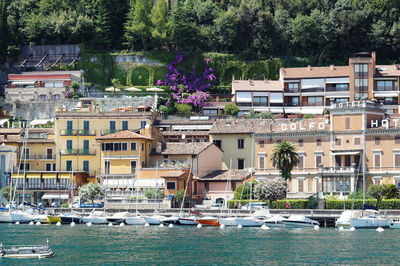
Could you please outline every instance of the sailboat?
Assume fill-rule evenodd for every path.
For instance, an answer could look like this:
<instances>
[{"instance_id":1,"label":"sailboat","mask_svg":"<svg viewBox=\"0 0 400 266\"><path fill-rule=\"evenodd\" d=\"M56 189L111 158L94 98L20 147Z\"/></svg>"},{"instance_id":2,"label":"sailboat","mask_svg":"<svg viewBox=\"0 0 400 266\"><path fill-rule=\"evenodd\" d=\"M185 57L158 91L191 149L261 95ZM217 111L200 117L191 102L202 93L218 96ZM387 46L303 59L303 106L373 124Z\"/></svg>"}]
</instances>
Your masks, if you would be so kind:
<instances>
[{"instance_id":1,"label":"sailboat","mask_svg":"<svg viewBox=\"0 0 400 266\"><path fill-rule=\"evenodd\" d=\"M384 228L389 228L389 222L387 218L383 218L379 216L379 211L375 207L365 204L366 182L365 169L366 171L366 125L363 128L363 146L362 153L363 157L362 161L363 165L362 169L363 183L363 207L361 217L353 218L350 219L350 226L356 228L375 228L375 229L379 227Z\"/></svg>"},{"instance_id":2,"label":"sailboat","mask_svg":"<svg viewBox=\"0 0 400 266\"><path fill-rule=\"evenodd\" d=\"M125 219L125 223L129 225L145 225L146 223L146 219L139 213L138 208L138 194L137 192L139 187L138 183L138 179L137 181L136 198L136 211L135 215L130 215ZM140 157L140 150L139 152L139 159Z\"/></svg>"},{"instance_id":3,"label":"sailboat","mask_svg":"<svg viewBox=\"0 0 400 266\"><path fill-rule=\"evenodd\" d=\"M107 221L105 213L102 211L96 211L96 209L93 209L89 216L82 217L82 222L84 223L101 224L107 224Z\"/></svg>"},{"instance_id":4,"label":"sailboat","mask_svg":"<svg viewBox=\"0 0 400 266\"><path fill-rule=\"evenodd\" d=\"M236 221L237 217L227 217L225 218L220 218L219 221L221 225L228 226L236 226L238 225ZM226 198L227 190L230 184L231 180L231 176L232 158L230 161L230 167L229 174L225 190L225 200ZM227 202L225 202L225 206L227 206ZM221 210L221 215L222 213L222 208ZM242 191L243 193L243 190Z\"/></svg>"},{"instance_id":5,"label":"sailboat","mask_svg":"<svg viewBox=\"0 0 400 266\"><path fill-rule=\"evenodd\" d=\"M10 209L12 208L11 204L12 188L11 184L11 180L10 180L9 203L9 208L0 208L0 223L11 223L12 221L10 213ZM12 171L13 170L10 171L8 170L13 168L14 149L13 147L12 151L10 163L11 164L9 168L8 169L8 165L6 165L6 173L10 172L11 173ZM7 173L4 178L3 188L0 200L0 203L3 202L2 199L4 194L4 190L7 184L7 175L8 177ZM11 174L10 175L11 178Z\"/></svg>"}]
</instances>

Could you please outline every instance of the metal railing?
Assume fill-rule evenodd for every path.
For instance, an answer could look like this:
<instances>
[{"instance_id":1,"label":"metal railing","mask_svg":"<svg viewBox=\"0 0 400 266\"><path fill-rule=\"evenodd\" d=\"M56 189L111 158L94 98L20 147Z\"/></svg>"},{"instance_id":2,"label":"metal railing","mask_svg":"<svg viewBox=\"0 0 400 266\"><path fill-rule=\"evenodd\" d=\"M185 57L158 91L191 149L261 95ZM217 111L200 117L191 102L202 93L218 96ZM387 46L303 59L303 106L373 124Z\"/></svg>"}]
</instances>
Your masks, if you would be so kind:
<instances>
[{"instance_id":1,"label":"metal railing","mask_svg":"<svg viewBox=\"0 0 400 266\"><path fill-rule=\"evenodd\" d=\"M45 155L40 154L42 155L37 155L39 160L54 160L56 159L56 155L54 154L43 154Z\"/></svg>"},{"instance_id":2,"label":"metal railing","mask_svg":"<svg viewBox=\"0 0 400 266\"><path fill-rule=\"evenodd\" d=\"M63 152L61 153L64 155L96 155L96 152L94 150L86 149L67 149Z\"/></svg>"},{"instance_id":3,"label":"metal railing","mask_svg":"<svg viewBox=\"0 0 400 266\"><path fill-rule=\"evenodd\" d=\"M63 129L61 130L60 131L60 135L63 136L94 136L96 135L96 131L95 129L91 129L87 130L83 129L77 130L79 129Z\"/></svg>"}]
</instances>

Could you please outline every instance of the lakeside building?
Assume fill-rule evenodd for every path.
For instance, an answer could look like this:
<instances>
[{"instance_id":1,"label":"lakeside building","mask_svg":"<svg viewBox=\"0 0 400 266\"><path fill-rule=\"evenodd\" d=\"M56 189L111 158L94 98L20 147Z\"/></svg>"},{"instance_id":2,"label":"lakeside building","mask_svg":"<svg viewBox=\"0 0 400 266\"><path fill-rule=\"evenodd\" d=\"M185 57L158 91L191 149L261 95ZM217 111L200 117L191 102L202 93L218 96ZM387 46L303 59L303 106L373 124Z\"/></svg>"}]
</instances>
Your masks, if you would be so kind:
<instances>
[{"instance_id":1,"label":"lakeside building","mask_svg":"<svg viewBox=\"0 0 400 266\"><path fill-rule=\"evenodd\" d=\"M398 105L399 101L399 91L400 65L377 65L375 52L370 53L356 53L349 61L348 66L335 66L317 67L281 68L279 80L235 80L233 76L232 87L233 101L239 106L241 113L247 113L251 108L256 112L269 112L277 114L323 114L325 109L329 108L330 104L365 99L374 99L383 104L388 114L395 114L399 113Z\"/></svg>"},{"instance_id":2,"label":"lakeside building","mask_svg":"<svg viewBox=\"0 0 400 266\"><path fill-rule=\"evenodd\" d=\"M70 88L74 81L81 84L82 80L81 71L35 71L33 72L23 72L20 74L8 74L8 83L5 89L5 93L6 99L12 101L16 100L25 101L33 99L45 99L52 98L56 99L63 98L66 92L66 88Z\"/></svg>"}]
</instances>

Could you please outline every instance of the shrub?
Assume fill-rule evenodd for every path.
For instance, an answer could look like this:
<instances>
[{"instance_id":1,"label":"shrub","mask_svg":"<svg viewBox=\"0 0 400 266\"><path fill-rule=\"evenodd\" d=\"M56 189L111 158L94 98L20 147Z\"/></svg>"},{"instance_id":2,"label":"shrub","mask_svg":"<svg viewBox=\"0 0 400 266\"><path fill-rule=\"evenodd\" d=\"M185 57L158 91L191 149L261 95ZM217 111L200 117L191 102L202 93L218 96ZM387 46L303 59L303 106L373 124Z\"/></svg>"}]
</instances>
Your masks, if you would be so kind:
<instances>
[{"instance_id":1,"label":"shrub","mask_svg":"<svg viewBox=\"0 0 400 266\"><path fill-rule=\"evenodd\" d=\"M69 204L67 203L63 203L62 205L61 203L61 208L68 208L69 206Z\"/></svg>"},{"instance_id":2,"label":"shrub","mask_svg":"<svg viewBox=\"0 0 400 266\"><path fill-rule=\"evenodd\" d=\"M192 112L192 107L190 105L183 103L178 103L180 104L175 104L175 107L177 111L180 116L186 116L191 114Z\"/></svg>"},{"instance_id":3,"label":"shrub","mask_svg":"<svg viewBox=\"0 0 400 266\"><path fill-rule=\"evenodd\" d=\"M384 209L382 210L391 209L400 209L400 199L385 199L381 201L379 205L379 209Z\"/></svg>"},{"instance_id":4,"label":"shrub","mask_svg":"<svg viewBox=\"0 0 400 266\"><path fill-rule=\"evenodd\" d=\"M286 207L286 202L288 201L290 204L290 208L293 209L307 209L309 201L307 199L289 200L283 199L285 200L279 200L272 203L272 209L285 209Z\"/></svg>"},{"instance_id":5,"label":"shrub","mask_svg":"<svg viewBox=\"0 0 400 266\"><path fill-rule=\"evenodd\" d=\"M387 184L389 185L384 185L384 199L399 199L400 196L398 190L394 184Z\"/></svg>"},{"instance_id":6,"label":"shrub","mask_svg":"<svg viewBox=\"0 0 400 266\"><path fill-rule=\"evenodd\" d=\"M307 114L303 116L303 119L311 119L315 118L315 115L313 114Z\"/></svg>"},{"instance_id":7,"label":"shrub","mask_svg":"<svg viewBox=\"0 0 400 266\"><path fill-rule=\"evenodd\" d=\"M230 103L226 105L225 105L224 109L224 113L227 115L235 116L237 115L239 111L239 107L237 105Z\"/></svg>"},{"instance_id":8,"label":"shrub","mask_svg":"<svg viewBox=\"0 0 400 266\"><path fill-rule=\"evenodd\" d=\"M269 112L262 112L256 115L257 118L266 119L272 119L275 117Z\"/></svg>"},{"instance_id":9,"label":"shrub","mask_svg":"<svg viewBox=\"0 0 400 266\"><path fill-rule=\"evenodd\" d=\"M245 183L237 187L234 193L234 199L237 200L241 200L239 199L245 200L250 199L250 182L245 182ZM258 183L257 181L253 181L252 184L252 189L253 197L255 192L255 187ZM242 191L243 189L243 193Z\"/></svg>"},{"instance_id":10,"label":"shrub","mask_svg":"<svg viewBox=\"0 0 400 266\"><path fill-rule=\"evenodd\" d=\"M326 209L344 209L344 201L342 200L326 200ZM363 200L361 199L355 199L354 202L354 209L362 209L363 204ZM366 199L365 202L365 204L376 206L376 199ZM346 209L351 209L352 207L352 201L353 200L349 199L345 201L346 207Z\"/></svg>"},{"instance_id":11,"label":"shrub","mask_svg":"<svg viewBox=\"0 0 400 266\"><path fill-rule=\"evenodd\" d=\"M131 77L131 81L132 85L140 85L145 86L149 85L149 72L146 68L140 67L136 67L132 72Z\"/></svg>"},{"instance_id":12,"label":"shrub","mask_svg":"<svg viewBox=\"0 0 400 266\"><path fill-rule=\"evenodd\" d=\"M164 198L164 191L163 189L157 190L159 189L149 189L145 191L145 197L148 199L156 199L154 198L160 199Z\"/></svg>"}]
</instances>

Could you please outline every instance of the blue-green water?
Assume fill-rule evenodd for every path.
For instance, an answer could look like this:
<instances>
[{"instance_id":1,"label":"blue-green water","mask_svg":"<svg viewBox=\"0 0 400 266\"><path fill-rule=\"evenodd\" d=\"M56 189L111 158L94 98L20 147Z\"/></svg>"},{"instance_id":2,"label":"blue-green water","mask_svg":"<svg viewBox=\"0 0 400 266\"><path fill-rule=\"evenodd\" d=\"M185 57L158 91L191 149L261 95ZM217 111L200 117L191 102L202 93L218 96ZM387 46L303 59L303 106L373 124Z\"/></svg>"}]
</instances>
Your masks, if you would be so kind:
<instances>
[{"instance_id":1,"label":"blue-green water","mask_svg":"<svg viewBox=\"0 0 400 266\"><path fill-rule=\"evenodd\" d=\"M277 229L263 230L259 228L245 228L239 229L235 227L222 229L213 227L205 227L201 228L177 226L170 228L135 226L116 227L78 225L74 227L67 226L57 227L53 225L22 225L0 224L0 241L6 245L43 244L49 239L56 256L48 259L16 259L0 258L0 264L5 265L129 265L137 264L146 265L224 265L229 264L240 265L291 264L362 264L366 265L387 264L395 264L399 263L400 247L400 230L389 230L379 233L374 230L339 231L332 228L322 228L318 231L311 229Z\"/></svg>"}]
</instances>

